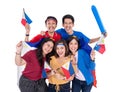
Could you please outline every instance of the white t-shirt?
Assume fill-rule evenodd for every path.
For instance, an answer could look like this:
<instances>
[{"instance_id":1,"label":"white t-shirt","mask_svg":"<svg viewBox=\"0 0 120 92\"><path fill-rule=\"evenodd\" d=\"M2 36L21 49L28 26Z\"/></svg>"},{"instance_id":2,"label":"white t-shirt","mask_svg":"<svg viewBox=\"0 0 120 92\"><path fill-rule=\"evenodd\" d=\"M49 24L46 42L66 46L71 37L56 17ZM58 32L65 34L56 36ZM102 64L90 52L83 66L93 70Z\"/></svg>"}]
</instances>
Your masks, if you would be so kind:
<instances>
[{"instance_id":1,"label":"white t-shirt","mask_svg":"<svg viewBox=\"0 0 120 92\"><path fill-rule=\"evenodd\" d=\"M81 71L80 70L75 74L75 78L76 78L80 80L85 81L85 78ZM76 64L78 61L78 53L77 51L75 55L76 60Z\"/></svg>"}]
</instances>

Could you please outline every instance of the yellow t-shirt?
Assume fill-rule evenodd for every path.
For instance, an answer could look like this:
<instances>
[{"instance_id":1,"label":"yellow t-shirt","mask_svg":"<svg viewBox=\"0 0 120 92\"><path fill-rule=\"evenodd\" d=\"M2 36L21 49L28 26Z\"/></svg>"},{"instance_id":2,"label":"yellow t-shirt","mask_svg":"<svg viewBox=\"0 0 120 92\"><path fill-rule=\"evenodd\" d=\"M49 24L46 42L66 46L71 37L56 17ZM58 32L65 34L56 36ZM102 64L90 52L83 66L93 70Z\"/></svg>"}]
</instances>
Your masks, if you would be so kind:
<instances>
[{"instance_id":1,"label":"yellow t-shirt","mask_svg":"<svg viewBox=\"0 0 120 92\"><path fill-rule=\"evenodd\" d=\"M56 72L63 76L65 76L61 68L61 66L68 62L70 62L70 59L72 58L68 57L63 61L60 63L58 62L55 56L52 56L50 62L50 66L52 69L58 71ZM65 84L69 82L68 80L64 79L60 79L55 77L55 75L53 75L48 78L49 83L58 85L61 84Z\"/></svg>"}]
</instances>

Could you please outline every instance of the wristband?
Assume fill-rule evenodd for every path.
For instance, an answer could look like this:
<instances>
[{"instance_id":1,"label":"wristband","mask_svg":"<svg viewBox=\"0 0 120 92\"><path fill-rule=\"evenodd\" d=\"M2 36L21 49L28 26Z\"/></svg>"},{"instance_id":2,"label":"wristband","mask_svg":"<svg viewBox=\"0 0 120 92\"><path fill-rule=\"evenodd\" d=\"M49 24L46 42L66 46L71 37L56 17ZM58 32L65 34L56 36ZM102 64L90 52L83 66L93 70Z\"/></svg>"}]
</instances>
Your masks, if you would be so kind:
<instances>
[{"instance_id":1,"label":"wristband","mask_svg":"<svg viewBox=\"0 0 120 92\"><path fill-rule=\"evenodd\" d=\"M21 53L16 52L16 55L21 55Z\"/></svg>"},{"instance_id":2,"label":"wristband","mask_svg":"<svg viewBox=\"0 0 120 92\"><path fill-rule=\"evenodd\" d=\"M26 36L29 36L29 34L26 34Z\"/></svg>"}]
</instances>

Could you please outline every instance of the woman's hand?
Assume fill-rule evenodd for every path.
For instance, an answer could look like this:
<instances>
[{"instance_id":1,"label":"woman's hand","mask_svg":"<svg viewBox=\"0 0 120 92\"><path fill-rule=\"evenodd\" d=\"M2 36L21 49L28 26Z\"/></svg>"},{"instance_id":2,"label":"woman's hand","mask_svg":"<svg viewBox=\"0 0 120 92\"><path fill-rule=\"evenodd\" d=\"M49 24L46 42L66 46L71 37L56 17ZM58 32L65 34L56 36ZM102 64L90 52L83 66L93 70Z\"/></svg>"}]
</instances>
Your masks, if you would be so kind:
<instances>
[{"instance_id":1,"label":"woman's hand","mask_svg":"<svg viewBox=\"0 0 120 92\"><path fill-rule=\"evenodd\" d=\"M70 62L74 65L78 64L76 62L76 57L72 55L71 56L71 61L73 62Z\"/></svg>"},{"instance_id":2,"label":"woman's hand","mask_svg":"<svg viewBox=\"0 0 120 92\"><path fill-rule=\"evenodd\" d=\"M95 60L95 51L93 49L90 54L91 60Z\"/></svg>"},{"instance_id":3,"label":"woman's hand","mask_svg":"<svg viewBox=\"0 0 120 92\"><path fill-rule=\"evenodd\" d=\"M23 47L22 42L21 40L16 46L16 53L19 53L20 54L22 50Z\"/></svg>"}]
</instances>

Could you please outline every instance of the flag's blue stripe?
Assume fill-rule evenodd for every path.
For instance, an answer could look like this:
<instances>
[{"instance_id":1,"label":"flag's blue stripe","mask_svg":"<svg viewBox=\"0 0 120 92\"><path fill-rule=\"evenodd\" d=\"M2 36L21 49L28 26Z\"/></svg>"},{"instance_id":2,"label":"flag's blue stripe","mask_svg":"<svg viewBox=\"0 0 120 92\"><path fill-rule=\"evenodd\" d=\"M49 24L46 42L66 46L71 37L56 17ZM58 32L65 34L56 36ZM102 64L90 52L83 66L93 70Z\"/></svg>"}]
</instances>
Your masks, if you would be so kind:
<instances>
[{"instance_id":1,"label":"flag's blue stripe","mask_svg":"<svg viewBox=\"0 0 120 92\"><path fill-rule=\"evenodd\" d=\"M70 64L69 69L70 75L73 75L75 73L72 65L70 61Z\"/></svg>"},{"instance_id":2,"label":"flag's blue stripe","mask_svg":"<svg viewBox=\"0 0 120 92\"><path fill-rule=\"evenodd\" d=\"M32 21L25 12L25 17L28 24L31 24L32 22Z\"/></svg>"},{"instance_id":3,"label":"flag's blue stripe","mask_svg":"<svg viewBox=\"0 0 120 92\"><path fill-rule=\"evenodd\" d=\"M97 45L94 47L94 50L99 51L100 47L101 46Z\"/></svg>"},{"instance_id":4,"label":"flag's blue stripe","mask_svg":"<svg viewBox=\"0 0 120 92\"><path fill-rule=\"evenodd\" d=\"M45 69L43 69L42 72L42 78L47 78L47 75Z\"/></svg>"},{"instance_id":5,"label":"flag's blue stripe","mask_svg":"<svg viewBox=\"0 0 120 92\"><path fill-rule=\"evenodd\" d=\"M40 43L42 39L40 41L36 42L32 43L34 42L26 42L29 46L34 47L36 47L37 48Z\"/></svg>"}]
</instances>

